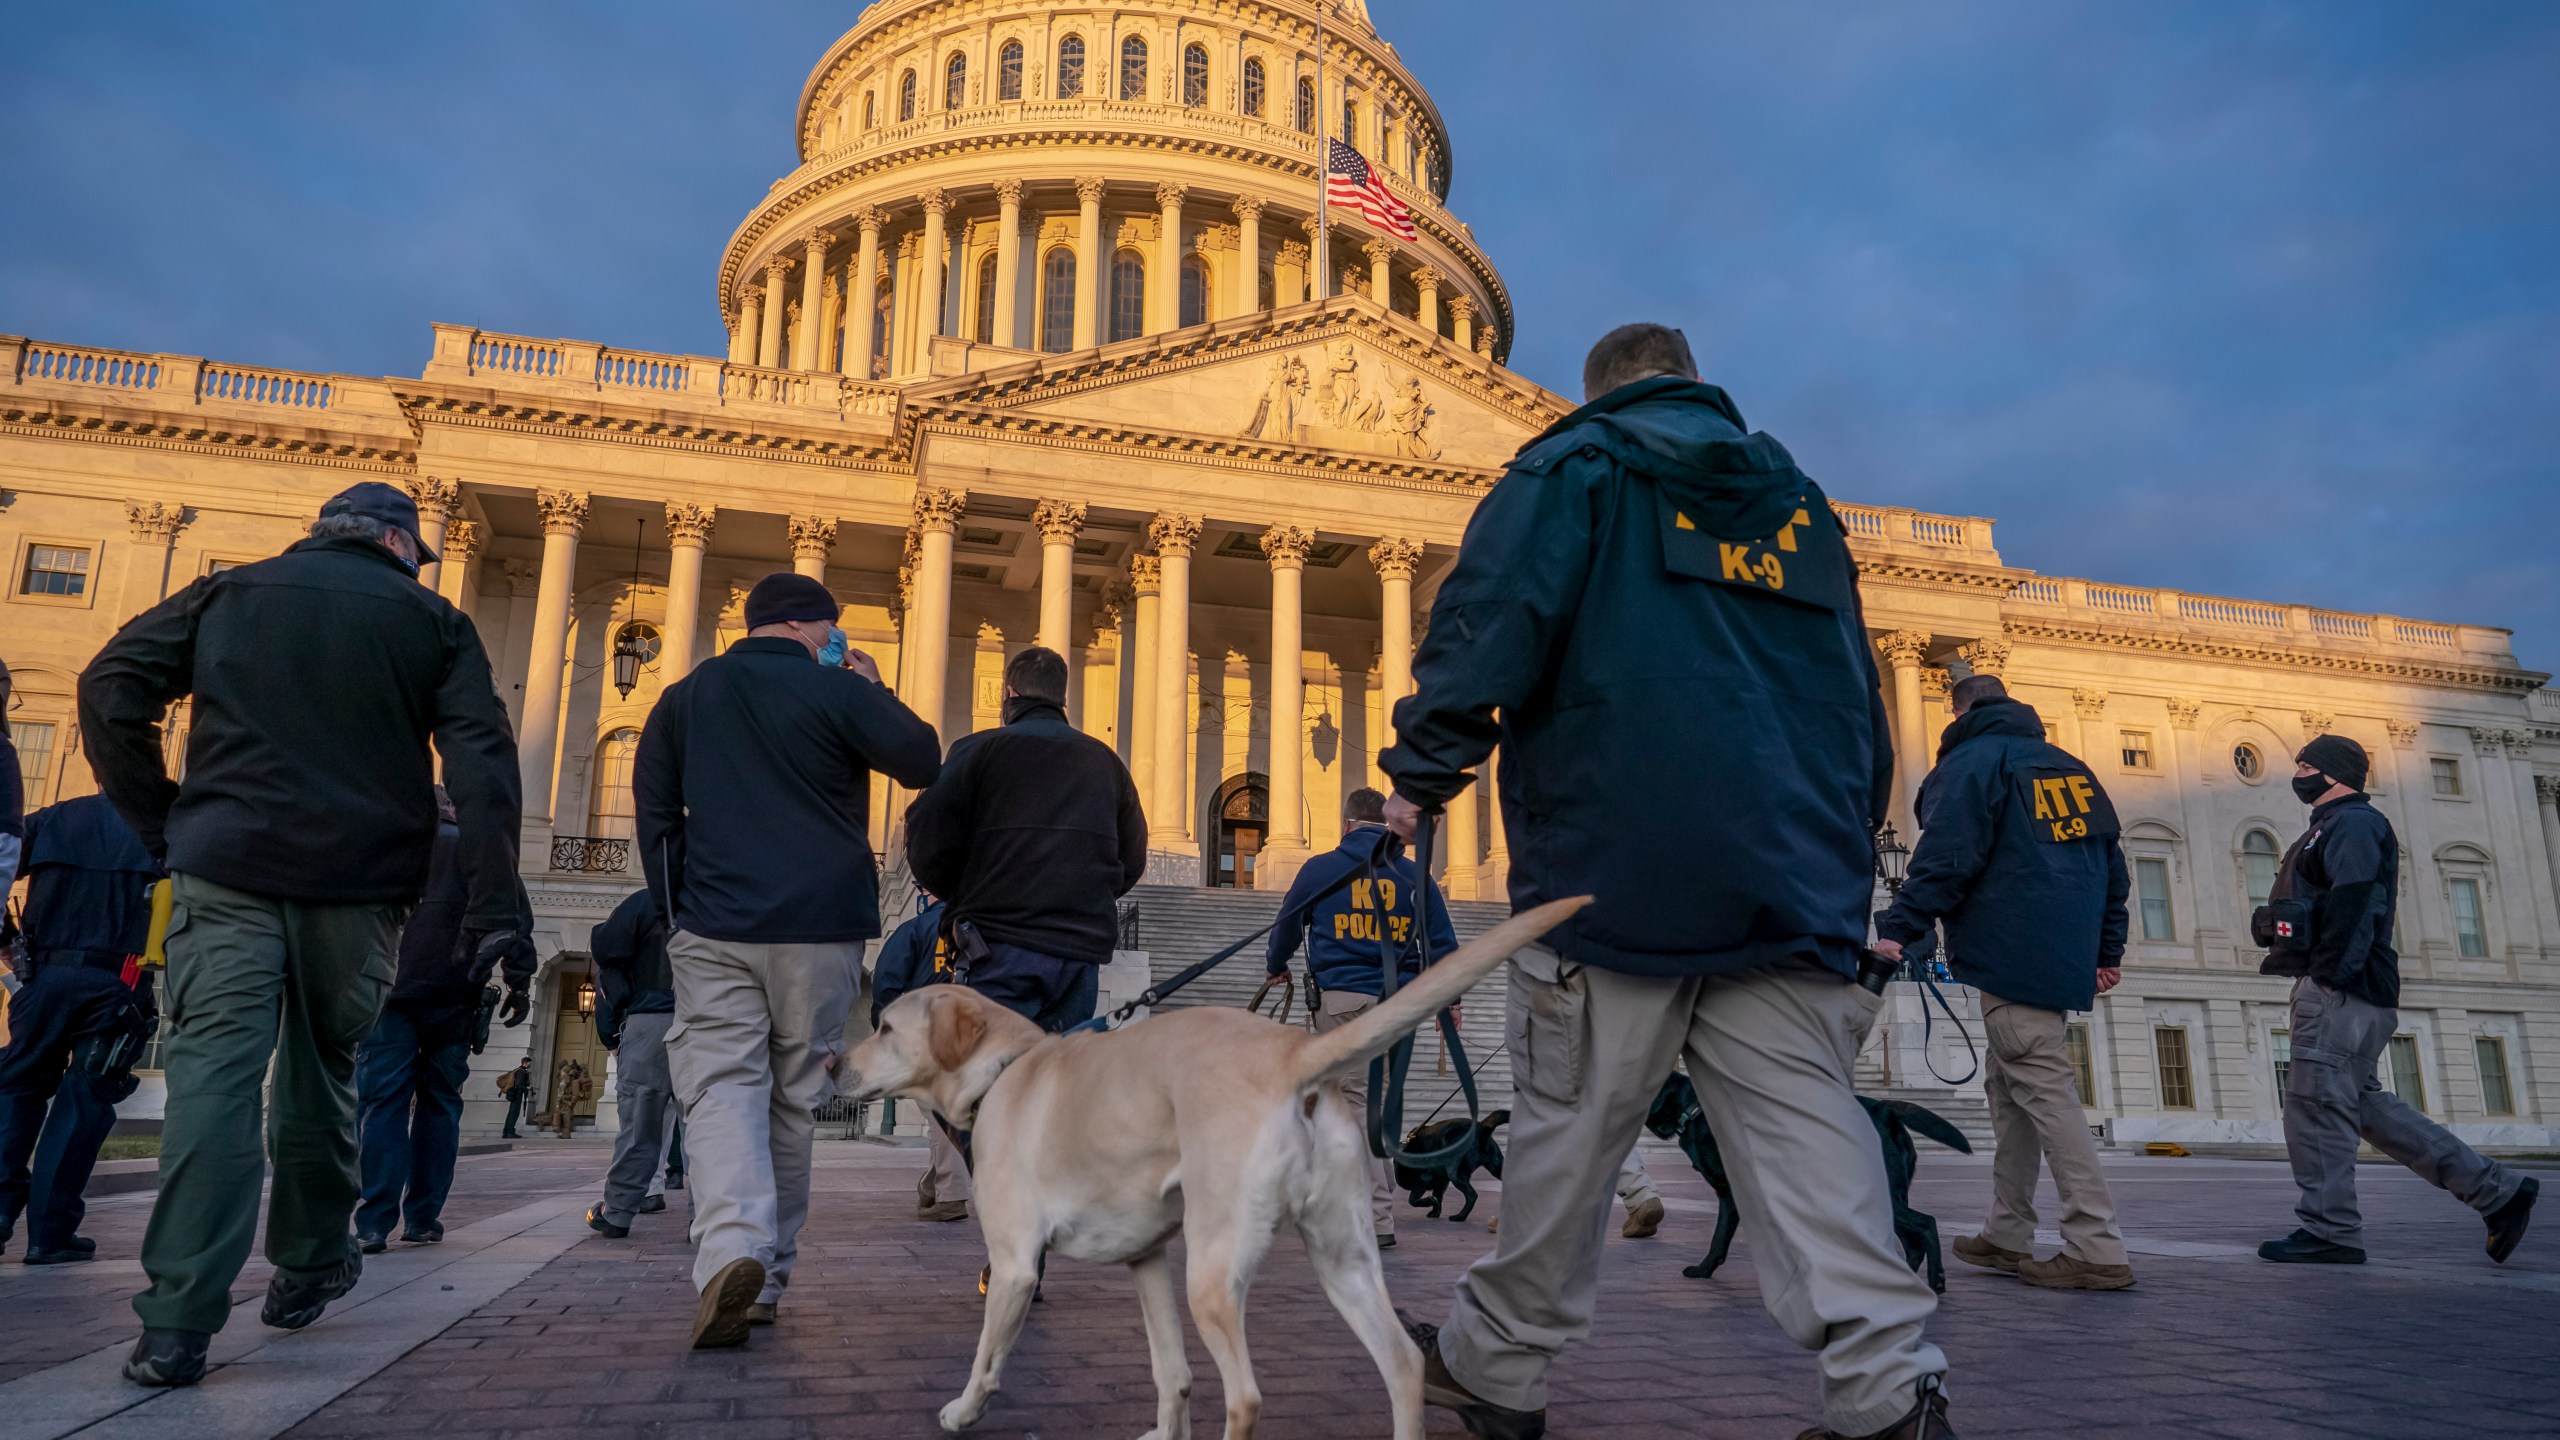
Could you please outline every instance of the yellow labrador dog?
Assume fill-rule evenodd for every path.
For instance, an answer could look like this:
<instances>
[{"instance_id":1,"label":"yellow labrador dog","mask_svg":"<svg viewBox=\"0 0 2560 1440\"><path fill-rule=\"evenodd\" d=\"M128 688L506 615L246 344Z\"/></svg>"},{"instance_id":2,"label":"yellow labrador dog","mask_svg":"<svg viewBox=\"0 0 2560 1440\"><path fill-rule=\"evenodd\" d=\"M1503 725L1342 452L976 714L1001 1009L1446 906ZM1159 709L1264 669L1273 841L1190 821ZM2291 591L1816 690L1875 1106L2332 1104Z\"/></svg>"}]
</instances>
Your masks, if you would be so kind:
<instances>
[{"instance_id":1,"label":"yellow labrador dog","mask_svg":"<svg viewBox=\"0 0 2560 1440\"><path fill-rule=\"evenodd\" d=\"M1588 902L1575 898L1516 916L1435 964L1384 1004L1321 1036L1236 1010L1206 1007L1169 1011L1117 1032L1046 1036L1030 1022L961 985L924 986L898 999L848 1058L853 1098L916 1097L974 1136L975 1198L991 1262L982 1335L967 1389L939 1413L941 1427L956 1434L983 1416L1031 1303L1045 1252L1131 1267L1137 1283L1159 1397L1158 1424L1145 1440L1188 1440L1191 1376L1165 1247L1178 1232L1185 1237L1190 1310L1224 1382L1228 1440L1250 1440L1261 1407L1242 1324L1245 1296L1267 1247L1282 1225L1295 1225L1327 1295L1368 1349L1388 1384L1396 1440L1423 1440L1422 1359L1395 1317L1370 1231L1363 1127L1332 1082L1421 1025L1518 950Z\"/></svg>"}]
</instances>

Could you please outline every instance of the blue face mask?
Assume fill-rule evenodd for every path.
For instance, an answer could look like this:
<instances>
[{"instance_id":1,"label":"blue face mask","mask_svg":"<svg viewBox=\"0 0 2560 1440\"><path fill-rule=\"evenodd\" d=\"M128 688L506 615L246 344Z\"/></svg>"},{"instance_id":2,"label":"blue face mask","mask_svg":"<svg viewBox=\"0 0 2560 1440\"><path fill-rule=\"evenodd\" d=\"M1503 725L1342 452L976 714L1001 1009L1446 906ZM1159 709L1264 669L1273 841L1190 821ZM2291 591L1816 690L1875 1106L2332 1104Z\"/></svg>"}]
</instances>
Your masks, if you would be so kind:
<instances>
[{"instance_id":1,"label":"blue face mask","mask_svg":"<svg viewBox=\"0 0 2560 1440\"><path fill-rule=\"evenodd\" d=\"M848 637L840 628L830 627L827 643L817 651L816 659L824 668L842 668L848 652Z\"/></svg>"}]
</instances>

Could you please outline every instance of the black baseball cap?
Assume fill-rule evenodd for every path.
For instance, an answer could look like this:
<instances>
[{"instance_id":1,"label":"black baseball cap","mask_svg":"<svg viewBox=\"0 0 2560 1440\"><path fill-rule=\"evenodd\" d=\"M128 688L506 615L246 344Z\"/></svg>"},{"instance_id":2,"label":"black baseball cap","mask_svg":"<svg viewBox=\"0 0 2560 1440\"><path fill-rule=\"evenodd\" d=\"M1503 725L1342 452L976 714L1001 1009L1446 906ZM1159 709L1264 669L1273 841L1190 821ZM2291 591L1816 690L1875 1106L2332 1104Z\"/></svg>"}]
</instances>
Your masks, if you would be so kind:
<instances>
[{"instance_id":1,"label":"black baseball cap","mask_svg":"<svg viewBox=\"0 0 2560 1440\"><path fill-rule=\"evenodd\" d=\"M409 494L397 487L379 482L360 482L330 498L319 511L320 518L352 515L379 521L407 533L418 548L421 564L440 562L440 556L426 544L420 532L417 504Z\"/></svg>"}]
</instances>

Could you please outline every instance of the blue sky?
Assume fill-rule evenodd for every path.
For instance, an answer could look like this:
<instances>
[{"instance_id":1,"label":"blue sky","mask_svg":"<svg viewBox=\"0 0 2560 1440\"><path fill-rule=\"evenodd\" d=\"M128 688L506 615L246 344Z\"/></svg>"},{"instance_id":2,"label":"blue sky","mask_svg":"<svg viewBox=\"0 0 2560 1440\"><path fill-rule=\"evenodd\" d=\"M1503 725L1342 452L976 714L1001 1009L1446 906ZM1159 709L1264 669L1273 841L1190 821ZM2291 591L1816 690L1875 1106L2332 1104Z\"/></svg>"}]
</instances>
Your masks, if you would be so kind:
<instances>
[{"instance_id":1,"label":"blue sky","mask_svg":"<svg viewBox=\"0 0 2560 1440\"><path fill-rule=\"evenodd\" d=\"M1629 318L1681 324L1712 377L1840 498L1994 517L2011 564L2130 583L2515 627L2526 663L2560 668L2560 484L2560 6L2535 3L2200 3L1371 0L1375 18L1443 108L1458 150L1453 204L1505 272L1521 313L1514 367L1571 395L1589 339ZM789 0L444 0L435 4L89 2L13 8L0 61L15 160L0 205L0 331L348 373L417 373L433 319L666 350L718 351L712 268L732 225L792 161L788 122L806 70L860 7Z\"/></svg>"}]
</instances>

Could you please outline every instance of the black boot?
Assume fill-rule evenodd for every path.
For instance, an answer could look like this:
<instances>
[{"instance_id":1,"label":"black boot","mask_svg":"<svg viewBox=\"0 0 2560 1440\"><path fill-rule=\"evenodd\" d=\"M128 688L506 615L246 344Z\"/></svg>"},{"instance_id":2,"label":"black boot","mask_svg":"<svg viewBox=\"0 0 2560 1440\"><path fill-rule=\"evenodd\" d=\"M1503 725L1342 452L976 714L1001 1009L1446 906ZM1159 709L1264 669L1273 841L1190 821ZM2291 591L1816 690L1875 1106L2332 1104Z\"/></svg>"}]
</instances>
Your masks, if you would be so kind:
<instances>
[{"instance_id":1,"label":"black boot","mask_svg":"<svg viewBox=\"0 0 2560 1440\"><path fill-rule=\"evenodd\" d=\"M2540 1188L2537 1178L2525 1177L2515 1195L2497 1210L2484 1217L2488 1228L2487 1253L2494 1262L2504 1263L2519 1244L2529 1224L2531 1212ZM33 1263L32 1251L29 1260Z\"/></svg>"},{"instance_id":2,"label":"black boot","mask_svg":"<svg viewBox=\"0 0 2560 1440\"><path fill-rule=\"evenodd\" d=\"M327 1305L354 1289L362 1273L361 1253L352 1253L338 1267L316 1279L295 1280L280 1271L273 1276L261 1313L262 1324L286 1330L299 1330L320 1319Z\"/></svg>"},{"instance_id":3,"label":"black boot","mask_svg":"<svg viewBox=\"0 0 2560 1440\"><path fill-rule=\"evenodd\" d=\"M2321 1239L2302 1229L2297 1229L2285 1238L2264 1242L2259 1248L2260 1258L2277 1263L2364 1264L2367 1258L2365 1250Z\"/></svg>"},{"instance_id":4,"label":"black boot","mask_svg":"<svg viewBox=\"0 0 2560 1440\"><path fill-rule=\"evenodd\" d=\"M1853 1437L1825 1428L1804 1431L1797 1440L1959 1440L1947 1419L1947 1403L1942 1389L1943 1376L1932 1375L1923 1378L1919 1385L1919 1397L1913 1409L1887 1428L1867 1436Z\"/></svg>"},{"instance_id":5,"label":"black boot","mask_svg":"<svg viewBox=\"0 0 2560 1440\"><path fill-rule=\"evenodd\" d=\"M163 1388L189 1386L198 1382L205 1373L210 1333L174 1329L146 1328L121 1369L125 1379L145 1387Z\"/></svg>"},{"instance_id":6,"label":"black boot","mask_svg":"<svg viewBox=\"0 0 2560 1440\"><path fill-rule=\"evenodd\" d=\"M1424 1363L1424 1397L1427 1404L1452 1411L1468 1434L1483 1440L1543 1440L1546 1419L1545 1410L1516 1410L1483 1400L1468 1391L1448 1370L1437 1343L1437 1326L1405 1319L1405 1331L1422 1352Z\"/></svg>"}]
</instances>

